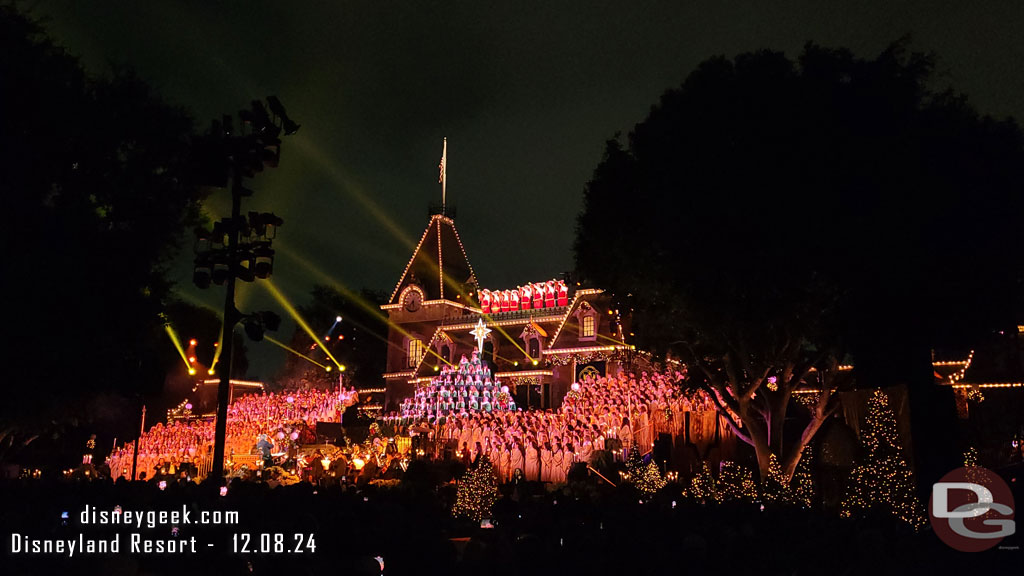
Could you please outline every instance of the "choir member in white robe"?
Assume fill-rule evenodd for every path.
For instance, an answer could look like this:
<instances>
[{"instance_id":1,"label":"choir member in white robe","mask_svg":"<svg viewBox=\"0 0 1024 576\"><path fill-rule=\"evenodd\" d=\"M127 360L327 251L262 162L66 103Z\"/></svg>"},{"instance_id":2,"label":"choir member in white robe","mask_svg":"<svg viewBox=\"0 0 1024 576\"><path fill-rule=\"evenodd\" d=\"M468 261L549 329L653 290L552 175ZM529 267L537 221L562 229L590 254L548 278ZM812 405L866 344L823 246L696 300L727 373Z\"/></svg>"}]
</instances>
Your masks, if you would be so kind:
<instances>
[{"instance_id":1,"label":"choir member in white robe","mask_svg":"<svg viewBox=\"0 0 1024 576\"><path fill-rule=\"evenodd\" d=\"M511 454L509 445L502 443L499 446L499 450L498 454L499 460L498 468L499 472L499 483L507 483L511 477Z\"/></svg>"},{"instance_id":2,"label":"choir member in white robe","mask_svg":"<svg viewBox=\"0 0 1024 576\"><path fill-rule=\"evenodd\" d=\"M563 451L560 444L556 444L554 448L551 452L551 472L550 481L554 483L560 483L565 482L563 464Z\"/></svg>"},{"instance_id":3,"label":"choir member in white robe","mask_svg":"<svg viewBox=\"0 0 1024 576\"><path fill-rule=\"evenodd\" d=\"M546 482L552 482L552 468L553 464L552 457L552 450L550 444L545 444L540 448L541 477L541 481Z\"/></svg>"},{"instance_id":4,"label":"choir member in white robe","mask_svg":"<svg viewBox=\"0 0 1024 576\"><path fill-rule=\"evenodd\" d=\"M536 443L532 440L527 443L524 456L526 480L530 481L540 481L540 452Z\"/></svg>"},{"instance_id":5,"label":"choir member in white robe","mask_svg":"<svg viewBox=\"0 0 1024 576\"><path fill-rule=\"evenodd\" d=\"M524 454L521 446L517 443L512 443L510 446L510 453L509 470L510 478L514 475L516 470L523 470L525 473L525 465Z\"/></svg>"}]
</instances>

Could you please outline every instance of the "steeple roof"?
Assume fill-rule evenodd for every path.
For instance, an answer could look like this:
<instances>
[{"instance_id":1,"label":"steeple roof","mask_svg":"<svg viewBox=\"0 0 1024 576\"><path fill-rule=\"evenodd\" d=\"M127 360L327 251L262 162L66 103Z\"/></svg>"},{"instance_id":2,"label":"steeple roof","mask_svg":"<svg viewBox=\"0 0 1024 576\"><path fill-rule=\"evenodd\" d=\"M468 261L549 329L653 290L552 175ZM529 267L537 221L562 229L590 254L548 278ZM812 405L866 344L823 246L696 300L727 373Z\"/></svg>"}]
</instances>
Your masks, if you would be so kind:
<instances>
[{"instance_id":1,"label":"steeple roof","mask_svg":"<svg viewBox=\"0 0 1024 576\"><path fill-rule=\"evenodd\" d=\"M433 214L413 254L389 300L389 304L396 303L401 292L408 286L415 283L425 292L427 300L445 299L455 301L462 292L477 292L477 282L471 266L452 219L442 214ZM469 304L466 294L461 297L462 303Z\"/></svg>"}]
</instances>

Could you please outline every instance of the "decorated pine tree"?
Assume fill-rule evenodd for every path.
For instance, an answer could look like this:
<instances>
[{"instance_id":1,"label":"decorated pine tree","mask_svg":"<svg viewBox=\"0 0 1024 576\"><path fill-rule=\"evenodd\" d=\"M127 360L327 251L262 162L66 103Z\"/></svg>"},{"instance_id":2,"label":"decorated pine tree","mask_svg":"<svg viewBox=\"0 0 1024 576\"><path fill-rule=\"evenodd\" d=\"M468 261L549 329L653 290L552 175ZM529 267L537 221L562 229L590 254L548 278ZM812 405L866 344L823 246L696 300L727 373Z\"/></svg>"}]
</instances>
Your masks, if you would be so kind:
<instances>
[{"instance_id":1,"label":"decorated pine tree","mask_svg":"<svg viewBox=\"0 0 1024 576\"><path fill-rule=\"evenodd\" d=\"M792 493L792 497L795 503L808 508L812 507L814 499L814 481L812 473L813 454L809 447L805 446L791 482L790 483L790 489Z\"/></svg>"},{"instance_id":2,"label":"decorated pine tree","mask_svg":"<svg viewBox=\"0 0 1024 576\"><path fill-rule=\"evenodd\" d=\"M630 451L630 453L625 465L626 471L631 479L632 478L640 474L644 466L643 459L638 450L634 449Z\"/></svg>"},{"instance_id":3,"label":"decorated pine tree","mask_svg":"<svg viewBox=\"0 0 1024 576\"><path fill-rule=\"evenodd\" d=\"M863 515L867 513L884 513L892 515L918 529L925 524L924 508L916 495L912 471L902 456L896 426L895 416L889 407L887 394L877 389L869 400L868 413L861 431L861 440L865 450L864 459L851 471L841 509L841 515L847 517Z\"/></svg>"},{"instance_id":4,"label":"decorated pine tree","mask_svg":"<svg viewBox=\"0 0 1024 576\"><path fill-rule=\"evenodd\" d=\"M651 461L641 468L638 476L633 477L634 486L646 496L650 496L654 494L664 487L666 483L655 461Z\"/></svg>"},{"instance_id":5,"label":"decorated pine tree","mask_svg":"<svg viewBox=\"0 0 1024 576\"><path fill-rule=\"evenodd\" d=\"M469 468L458 483L456 499L452 512L453 516L458 517L468 518L476 522L490 517L492 508L499 496L492 465L488 457L484 455L480 459L476 466Z\"/></svg>"},{"instance_id":6,"label":"decorated pine tree","mask_svg":"<svg viewBox=\"0 0 1024 576\"><path fill-rule=\"evenodd\" d=\"M699 502L714 502L719 500L719 496L716 485L715 479L712 475L708 464L704 461L700 472L691 479L691 483L689 495Z\"/></svg>"},{"instance_id":7,"label":"decorated pine tree","mask_svg":"<svg viewBox=\"0 0 1024 576\"><path fill-rule=\"evenodd\" d=\"M979 466L978 461L978 453L975 447L971 446L963 453L964 462L963 465L965 467L975 467Z\"/></svg>"},{"instance_id":8,"label":"decorated pine tree","mask_svg":"<svg viewBox=\"0 0 1024 576\"><path fill-rule=\"evenodd\" d=\"M652 461L645 464L643 458L638 450L635 449L630 451L630 455L626 463L626 471L628 475L629 482L646 496L652 495L665 486L666 482L662 476L660 471L656 463Z\"/></svg>"},{"instance_id":9,"label":"decorated pine tree","mask_svg":"<svg viewBox=\"0 0 1024 576\"><path fill-rule=\"evenodd\" d=\"M796 494L790 483L786 479L779 462L775 455L771 453L769 461L768 477L761 482L761 497L766 502L782 504L793 504L797 503Z\"/></svg>"},{"instance_id":10,"label":"decorated pine tree","mask_svg":"<svg viewBox=\"0 0 1024 576\"><path fill-rule=\"evenodd\" d=\"M731 461L723 461L720 466L717 488L718 495L725 501L742 501L753 502L757 497L756 484L753 479L753 474L750 469Z\"/></svg>"}]
</instances>

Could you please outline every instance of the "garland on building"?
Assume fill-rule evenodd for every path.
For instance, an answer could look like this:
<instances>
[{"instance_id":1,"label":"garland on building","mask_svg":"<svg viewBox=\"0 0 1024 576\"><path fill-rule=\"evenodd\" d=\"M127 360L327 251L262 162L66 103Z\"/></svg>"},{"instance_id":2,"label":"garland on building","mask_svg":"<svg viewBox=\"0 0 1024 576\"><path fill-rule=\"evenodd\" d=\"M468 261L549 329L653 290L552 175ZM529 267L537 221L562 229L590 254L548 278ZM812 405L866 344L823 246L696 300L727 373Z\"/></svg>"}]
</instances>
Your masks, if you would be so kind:
<instances>
[{"instance_id":1,"label":"garland on building","mask_svg":"<svg viewBox=\"0 0 1024 576\"><path fill-rule=\"evenodd\" d=\"M870 513L884 513L894 516L918 529L925 524L924 507L917 497L911 469L901 455L895 417L888 405L888 396L880 390L876 390L869 401L868 412L861 434L861 441L867 451L861 462L851 471L841 509L842 517L860 516Z\"/></svg>"},{"instance_id":2,"label":"garland on building","mask_svg":"<svg viewBox=\"0 0 1024 576\"><path fill-rule=\"evenodd\" d=\"M488 457L483 454L475 467L470 467L459 481L457 491L456 499L452 512L453 516L465 518L478 522L491 516L492 508L499 498L498 490L493 471L493 467Z\"/></svg>"}]
</instances>

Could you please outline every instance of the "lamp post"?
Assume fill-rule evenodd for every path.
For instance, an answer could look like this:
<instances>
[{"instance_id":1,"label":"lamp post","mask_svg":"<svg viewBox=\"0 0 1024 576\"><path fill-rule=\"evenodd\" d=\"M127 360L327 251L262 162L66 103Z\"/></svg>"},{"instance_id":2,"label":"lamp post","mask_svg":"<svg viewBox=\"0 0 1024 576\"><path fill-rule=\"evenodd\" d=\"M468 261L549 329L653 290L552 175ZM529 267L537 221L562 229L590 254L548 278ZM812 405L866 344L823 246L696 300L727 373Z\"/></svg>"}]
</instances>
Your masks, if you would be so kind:
<instances>
[{"instance_id":1,"label":"lamp post","mask_svg":"<svg viewBox=\"0 0 1024 576\"><path fill-rule=\"evenodd\" d=\"M271 244L283 220L272 213L249 212L247 216L241 213L241 200L254 192L244 187L244 178L252 178L267 166L276 168L280 155L280 134L291 135L300 127L289 119L283 107L276 97L267 97L270 114L260 100L252 101L250 109L239 110L239 132L234 131L232 117L225 115L221 122L213 121L209 134L197 142L197 154L203 166L207 184L224 188L230 174L232 205L231 216L215 223L212 231L197 230L196 254L193 281L200 288L208 288L211 284L226 285L224 305L224 335L221 354L224 359L217 368L220 378L217 396L217 410L213 459L210 474L216 480L222 479L225 450L227 410L229 400L234 328L242 322L247 335L253 340L262 341L264 330L277 330L281 320L279 316L269 311L245 314L236 309L235 301L236 280L251 282L258 278L267 278L272 274L274 251Z\"/></svg>"}]
</instances>

